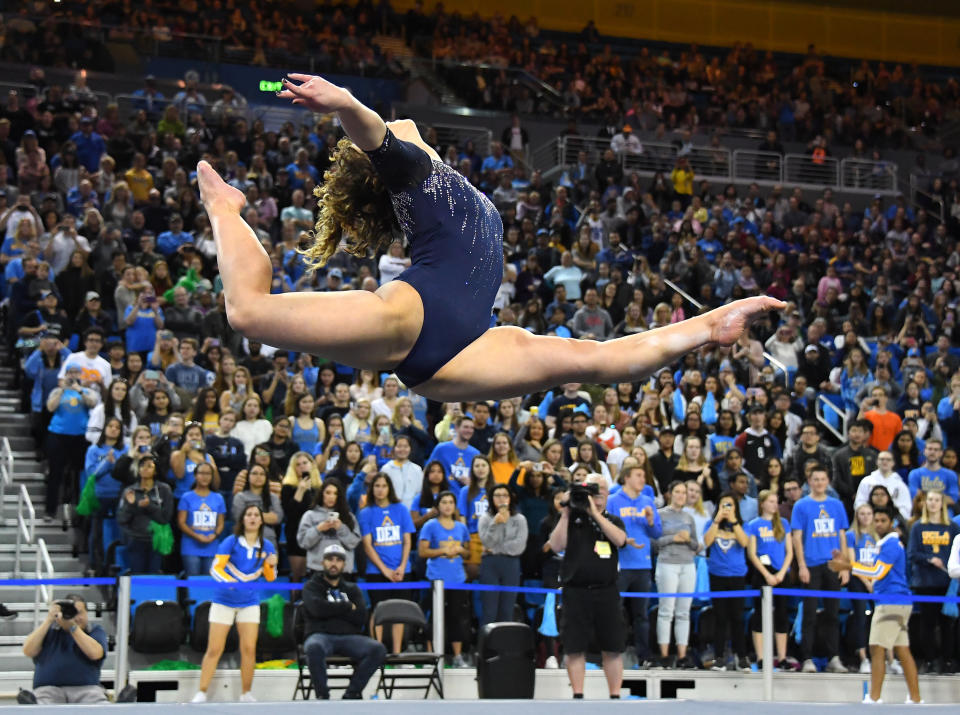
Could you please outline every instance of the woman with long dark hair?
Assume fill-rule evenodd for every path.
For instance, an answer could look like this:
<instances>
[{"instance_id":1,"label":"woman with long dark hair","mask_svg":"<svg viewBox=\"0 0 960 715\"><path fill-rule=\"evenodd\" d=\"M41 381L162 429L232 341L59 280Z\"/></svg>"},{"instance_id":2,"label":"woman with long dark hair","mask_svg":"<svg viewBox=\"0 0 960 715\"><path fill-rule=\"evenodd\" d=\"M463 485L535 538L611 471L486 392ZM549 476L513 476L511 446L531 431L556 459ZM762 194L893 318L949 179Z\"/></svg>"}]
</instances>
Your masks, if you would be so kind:
<instances>
[{"instance_id":1,"label":"woman with long dark hair","mask_svg":"<svg viewBox=\"0 0 960 715\"><path fill-rule=\"evenodd\" d=\"M521 577L520 557L526 548L528 533L527 520L518 511L514 493L506 484L498 484L490 489L488 511L479 518L478 533L484 549L480 569L480 583L497 586L519 586ZM484 591L481 596L482 609L481 624L496 622L513 621L517 594L510 591Z\"/></svg>"},{"instance_id":2,"label":"woman with long dark hair","mask_svg":"<svg viewBox=\"0 0 960 715\"><path fill-rule=\"evenodd\" d=\"M428 463L424 471L420 492L414 498L410 508L411 514L415 527L419 529L429 520L437 516L436 501L439 494L445 491L451 491L451 485L446 475L444 465L439 461L435 460Z\"/></svg>"},{"instance_id":3,"label":"woman with long dark hair","mask_svg":"<svg viewBox=\"0 0 960 715\"><path fill-rule=\"evenodd\" d=\"M211 464L201 463L195 469L190 490L180 497L178 508L178 526L183 535L180 546L181 558L187 576L196 576L208 573L213 565L214 558L217 552L217 541L224 528L226 509L225 501L219 491L219 477Z\"/></svg>"},{"instance_id":4,"label":"woman with long dark hair","mask_svg":"<svg viewBox=\"0 0 960 715\"><path fill-rule=\"evenodd\" d=\"M101 402L91 409L86 429L86 438L89 443L96 444L99 438L106 417L114 416L119 418L123 426L123 440L127 445L137 424L137 418L131 406L127 381L122 378L117 378L112 381Z\"/></svg>"},{"instance_id":5,"label":"woman with long dark hair","mask_svg":"<svg viewBox=\"0 0 960 715\"><path fill-rule=\"evenodd\" d=\"M243 485L242 490L234 494L231 510L234 521L239 521L248 505L255 504L260 508L264 524L263 529L264 538L276 548L277 542L276 529L281 523L283 519L283 512L281 503L277 495L272 493L268 483L268 472L264 466L254 463L250 468L240 473L235 482L235 491L238 483Z\"/></svg>"},{"instance_id":6,"label":"woman with long dark hair","mask_svg":"<svg viewBox=\"0 0 960 715\"><path fill-rule=\"evenodd\" d=\"M208 689L224 649L228 633L235 623L239 635L241 659L241 702L255 702L251 692L256 659L256 648L260 619L260 597L257 591L223 586L213 598L210 609L208 643L202 663L199 690L191 701L195 703L206 702ZM264 519L258 504L250 503L240 512L233 534L225 539L219 546L211 572L215 579L225 584L276 579L277 557L276 547L264 536Z\"/></svg>"},{"instance_id":7,"label":"woman with long dark hair","mask_svg":"<svg viewBox=\"0 0 960 715\"><path fill-rule=\"evenodd\" d=\"M332 543L340 544L346 551L346 556L343 574L352 580L355 567L355 550L361 540L359 524L350 510L346 498L346 490L341 482L335 478L327 478L317 496L313 508L302 516L297 532L297 542L306 553L307 559L307 576L322 569L322 558L323 550Z\"/></svg>"},{"instance_id":8,"label":"woman with long dark hair","mask_svg":"<svg viewBox=\"0 0 960 715\"><path fill-rule=\"evenodd\" d=\"M367 558L366 579L372 583L397 583L408 579L411 572L411 560L412 536L416 531L408 509L400 502L389 476L381 473L374 477L368 488L365 508L360 511L359 518L363 546ZM389 598L410 598L408 593L395 590L371 590L369 594L371 602L370 633L383 643L382 626L376 628L373 623L373 611L378 603ZM401 653L403 624L394 624L392 628L392 653Z\"/></svg>"}]
</instances>

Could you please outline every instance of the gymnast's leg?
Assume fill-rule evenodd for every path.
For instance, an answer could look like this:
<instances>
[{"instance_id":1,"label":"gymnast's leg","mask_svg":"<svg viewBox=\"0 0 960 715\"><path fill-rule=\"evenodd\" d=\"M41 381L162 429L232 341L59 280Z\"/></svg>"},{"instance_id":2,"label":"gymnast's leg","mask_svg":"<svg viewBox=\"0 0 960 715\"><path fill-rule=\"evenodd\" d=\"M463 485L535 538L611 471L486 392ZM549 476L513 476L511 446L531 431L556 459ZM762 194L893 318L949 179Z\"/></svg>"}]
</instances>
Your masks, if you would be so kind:
<instances>
[{"instance_id":1,"label":"gymnast's leg","mask_svg":"<svg viewBox=\"0 0 960 715\"><path fill-rule=\"evenodd\" d=\"M431 378L416 387L417 392L434 400L447 401L506 398L529 393L567 382L613 383L638 381L692 351L709 344L731 345L748 327L751 320L767 310L783 309L786 304L772 298L756 297L738 301L679 323L638 334L604 342L535 335L520 328L502 327L489 330L454 357Z\"/></svg>"},{"instance_id":2,"label":"gymnast's leg","mask_svg":"<svg viewBox=\"0 0 960 715\"><path fill-rule=\"evenodd\" d=\"M253 231L239 215L246 202L243 194L226 183L207 162L199 162L198 178L202 199L211 223L217 248L218 263L223 282L228 320L235 329L274 347L315 354L360 368L380 369L398 364L413 347L422 327L423 309L419 295L410 285L401 281L392 281L375 292L357 291L270 294L272 267L268 256Z\"/></svg>"}]
</instances>

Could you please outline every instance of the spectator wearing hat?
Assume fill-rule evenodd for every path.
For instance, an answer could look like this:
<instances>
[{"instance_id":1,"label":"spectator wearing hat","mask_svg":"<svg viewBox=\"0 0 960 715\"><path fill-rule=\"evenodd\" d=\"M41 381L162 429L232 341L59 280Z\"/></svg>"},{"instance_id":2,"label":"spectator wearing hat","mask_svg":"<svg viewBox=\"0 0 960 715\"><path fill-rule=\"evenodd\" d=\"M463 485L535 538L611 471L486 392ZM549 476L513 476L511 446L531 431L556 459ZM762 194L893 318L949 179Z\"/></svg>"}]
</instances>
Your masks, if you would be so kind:
<instances>
[{"instance_id":1,"label":"spectator wearing hat","mask_svg":"<svg viewBox=\"0 0 960 715\"><path fill-rule=\"evenodd\" d=\"M42 290L40 296L36 310L30 311L22 318L18 332L19 337L32 348L39 343L40 336L49 329L54 329L59 334L70 334L70 321L64 310L59 307L59 301L56 293L50 290Z\"/></svg>"},{"instance_id":2,"label":"spectator wearing hat","mask_svg":"<svg viewBox=\"0 0 960 715\"><path fill-rule=\"evenodd\" d=\"M750 409L748 413L749 427L735 439L734 444L743 456L745 469L754 475L765 475L766 461L771 457L782 458L782 447L777 437L766 429L766 412L762 406L755 404Z\"/></svg>"},{"instance_id":3,"label":"spectator wearing hat","mask_svg":"<svg viewBox=\"0 0 960 715\"><path fill-rule=\"evenodd\" d=\"M610 149L619 157L626 155L638 155L642 154L642 145L639 139L633 132L631 125L625 124L620 131L613 136L610 141Z\"/></svg>"},{"instance_id":4,"label":"spectator wearing hat","mask_svg":"<svg viewBox=\"0 0 960 715\"><path fill-rule=\"evenodd\" d=\"M91 174L97 173L99 167L100 159L106 152L106 145L102 136L94 131L92 117L85 116L80 119L80 129L71 136L70 140L76 147L77 157L81 165Z\"/></svg>"},{"instance_id":5,"label":"spectator wearing hat","mask_svg":"<svg viewBox=\"0 0 960 715\"><path fill-rule=\"evenodd\" d=\"M32 386L30 394L31 426L34 437L42 452L43 436L50 420L51 414L46 408L47 399L52 391L58 386L58 377L62 364L71 353L62 341L63 335L56 326L48 326L47 330L40 335L38 347L28 356L24 364L24 373L31 382Z\"/></svg>"},{"instance_id":6,"label":"spectator wearing hat","mask_svg":"<svg viewBox=\"0 0 960 715\"><path fill-rule=\"evenodd\" d=\"M191 233L183 230L183 219L179 214L175 213L170 216L168 223L169 229L159 234L157 238L157 249L167 260L183 246L189 244L193 244L194 238Z\"/></svg>"},{"instance_id":7,"label":"spectator wearing hat","mask_svg":"<svg viewBox=\"0 0 960 715\"><path fill-rule=\"evenodd\" d=\"M106 335L115 332L116 325L114 318L103 306L100 294L96 291L87 291L84 297L84 306L79 312L73 326L74 332L82 332L90 327L99 327Z\"/></svg>"},{"instance_id":8,"label":"spectator wearing hat","mask_svg":"<svg viewBox=\"0 0 960 715\"><path fill-rule=\"evenodd\" d=\"M346 551L342 545L334 543L325 547L322 556L322 569L316 572L304 586L303 595L305 651L312 680L318 699L330 699L326 671L326 658L335 655L349 657L355 661L353 674L342 699L362 699L364 686L386 658L386 649L379 641L361 634L367 619L365 601L358 587L341 578L346 561Z\"/></svg>"}]
</instances>

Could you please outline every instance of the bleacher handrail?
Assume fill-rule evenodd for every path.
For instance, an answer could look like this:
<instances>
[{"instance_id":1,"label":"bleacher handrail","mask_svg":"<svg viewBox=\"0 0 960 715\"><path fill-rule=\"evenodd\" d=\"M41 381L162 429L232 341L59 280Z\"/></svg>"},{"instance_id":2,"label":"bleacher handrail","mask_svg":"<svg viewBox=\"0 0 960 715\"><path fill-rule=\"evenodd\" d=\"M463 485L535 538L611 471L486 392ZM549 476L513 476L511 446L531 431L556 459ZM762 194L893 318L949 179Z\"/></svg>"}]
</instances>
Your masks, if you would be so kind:
<instances>
[{"instance_id":1,"label":"bleacher handrail","mask_svg":"<svg viewBox=\"0 0 960 715\"><path fill-rule=\"evenodd\" d=\"M25 484L20 484L18 492L18 503L16 521L16 539L14 563L14 572L17 577L21 576L21 566L22 550L24 546L34 544L35 534L36 513Z\"/></svg>"},{"instance_id":2,"label":"bleacher handrail","mask_svg":"<svg viewBox=\"0 0 960 715\"><path fill-rule=\"evenodd\" d=\"M817 421L821 424L837 439L842 443L846 443L847 425L847 414L843 409L839 408L822 394L818 394L815 406L815 414ZM841 427L840 431L828 420L824 411L824 406L837 414Z\"/></svg>"},{"instance_id":3,"label":"bleacher handrail","mask_svg":"<svg viewBox=\"0 0 960 715\"><path fill-rule=\"evenodd\" d=\"M3 437L0 443L0 519L5 519L6 515L6 511L5 498L7 487L12 485L14 472L14 457L8 437Z\"/></svg>"},{"instance_id":4,"label":"bleacher handrail","mask_svg":"<svg viewBox=\"0 0 960 715\"><path fill-rule=\"evenodd\" d=\"M35 576L37 580L46 579L55 579L56 576L51 558L44 539L42 537L37 540L35 552ZM33 620L34 628L38 627L41 605L49 604L52 599L52 588L44 584L36 584L35 589Z\"/></svg>"}]
</instances>

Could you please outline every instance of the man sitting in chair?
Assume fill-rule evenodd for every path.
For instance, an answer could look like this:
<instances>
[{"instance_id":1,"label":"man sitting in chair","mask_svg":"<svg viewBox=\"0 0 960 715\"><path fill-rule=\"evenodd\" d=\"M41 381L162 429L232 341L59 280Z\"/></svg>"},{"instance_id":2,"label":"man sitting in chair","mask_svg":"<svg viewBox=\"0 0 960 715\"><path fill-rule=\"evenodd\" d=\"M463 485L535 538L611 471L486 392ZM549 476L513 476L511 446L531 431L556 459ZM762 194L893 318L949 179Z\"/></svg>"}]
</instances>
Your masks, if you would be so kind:
<instances>
[{"instance_id":1,"label":"man sitting in chair","mask_svg":"<svg viewBox=\"0 0 960 715\"><path fill-rule=\"evenodd\" d=\"M322 569L305 584L303 592L304 626L304 649L317 698L329 699L326 670L326 657L336 655L350 658L355 662L353 674L342 699L362 699L363 687L386 659L386 648L374 639L360 634L367 620L365 603L358 586L340 579L347 553L340 544L330 544L323 551Z\"/></svg>"}]
</instances>

